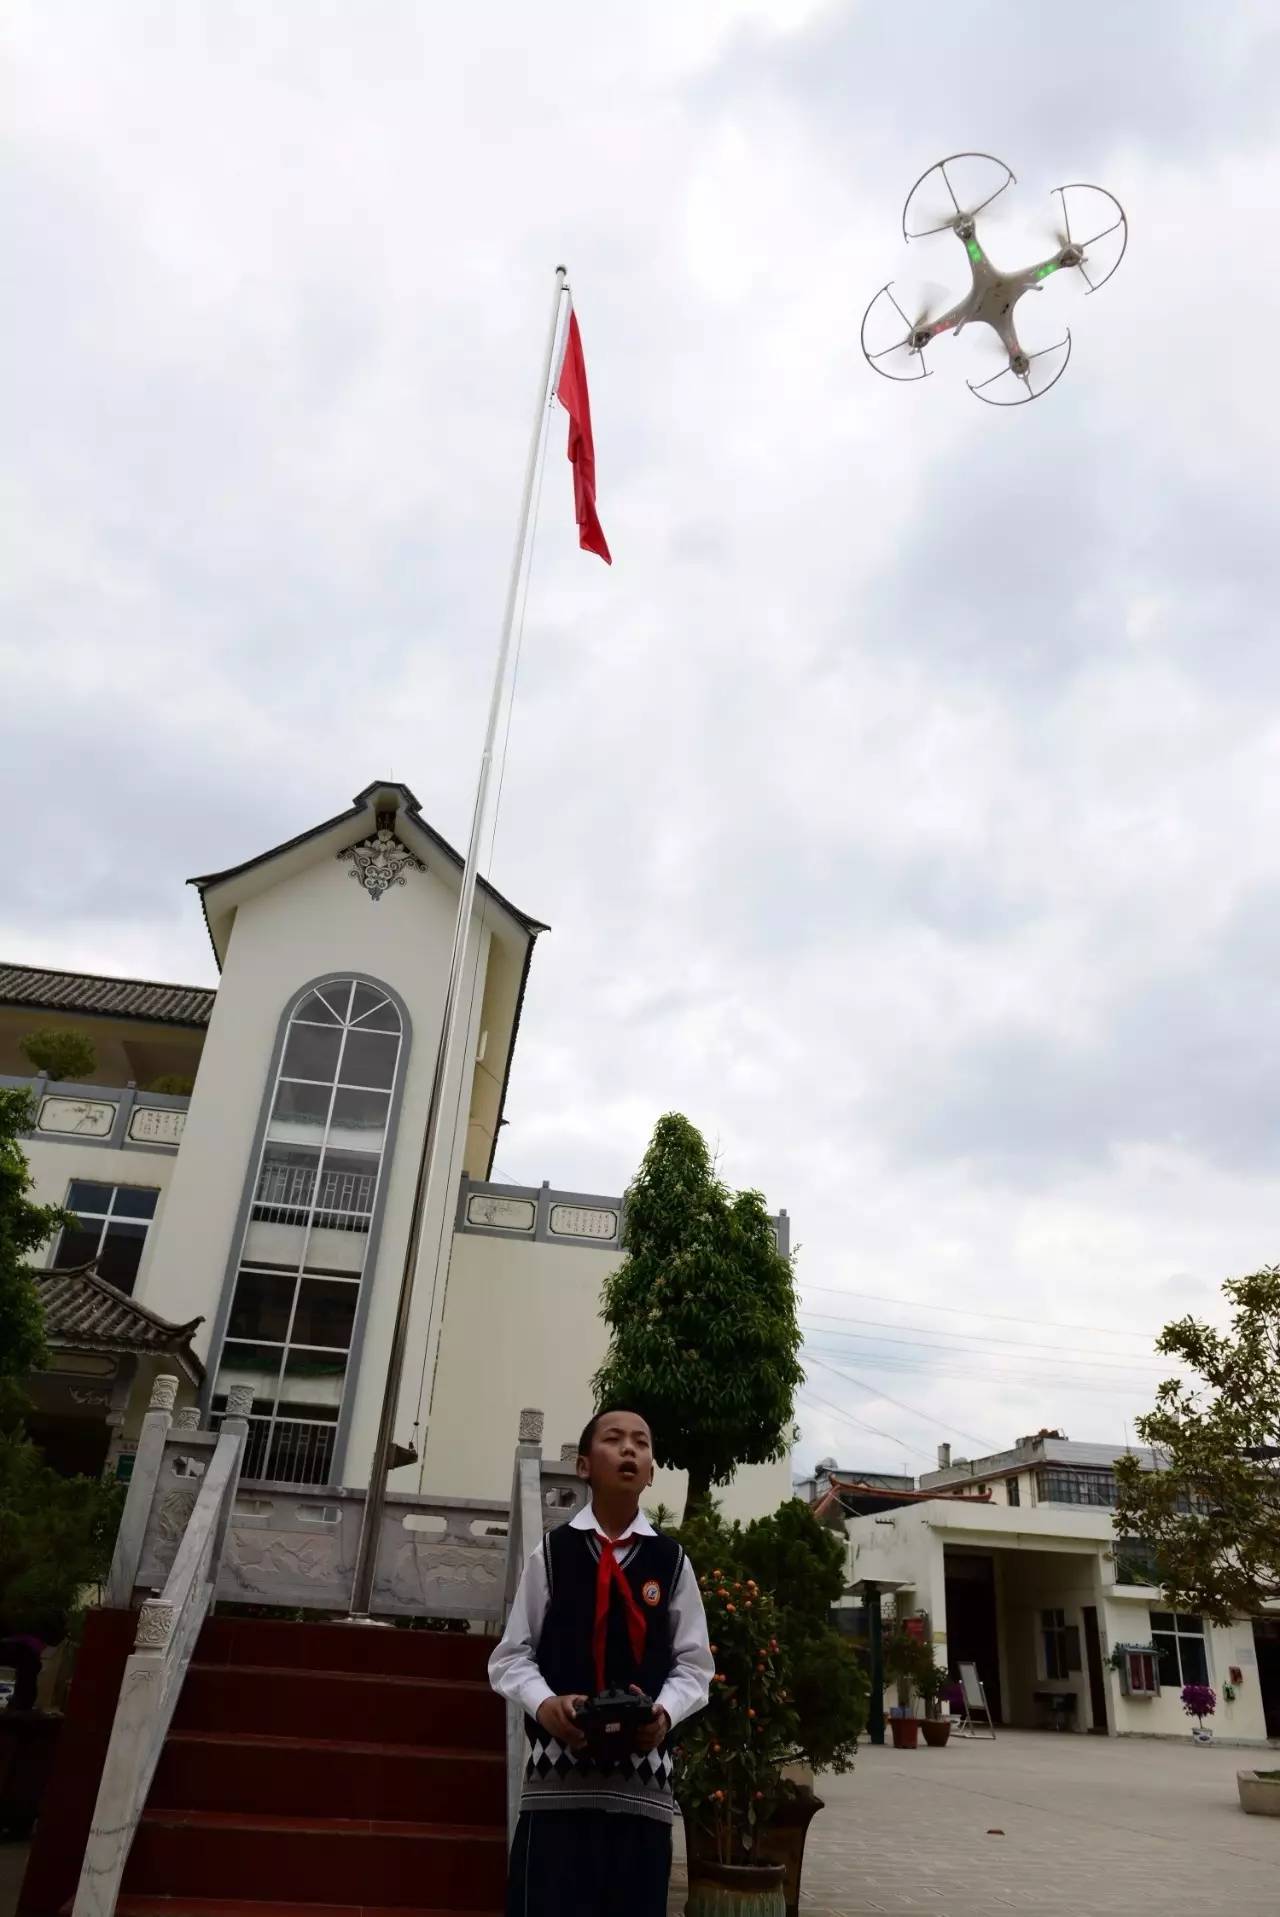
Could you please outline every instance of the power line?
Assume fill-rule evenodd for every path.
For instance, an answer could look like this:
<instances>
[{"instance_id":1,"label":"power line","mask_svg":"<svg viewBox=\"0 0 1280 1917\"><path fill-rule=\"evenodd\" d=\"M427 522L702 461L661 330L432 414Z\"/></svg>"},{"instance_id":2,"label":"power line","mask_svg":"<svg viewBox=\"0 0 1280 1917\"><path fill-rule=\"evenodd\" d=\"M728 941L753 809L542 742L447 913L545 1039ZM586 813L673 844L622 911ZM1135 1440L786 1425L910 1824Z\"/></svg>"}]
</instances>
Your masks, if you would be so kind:
<instances>
[{"instance_id":1,"label":"power line","mask_svg":"<svg viewBox=\"0 0 1280 1917\"><path fill-rule=\"evenodd\" d=\"M989 1345L1004 1345L1020 1351L1046 1351L1055 1355L1061 1352L1079 1352L1091 1354L1095 1348L1066 1345L1043 1344L1039 1341L1014 1340L982 1333L951 1333L939 1327L939 1335L951 1338L963 1338ZM928 1331L933 1327L909 1325L893 1321L868 1320L851 1314L828 1312L809 1312L808 1317L833 1322L855 1324L891 1330ZM1157 1356L1148 1357L1137 1355L1126 1361L1121 1354L1107 1354L1108 1358L1117 1362L1138 1364L1166 1362Z\"/></svg>"},{"instance_id":2,"label":"power line","mask_svg":"<svg viewBox=\"0 0 1280 1917\"><path fill-rule=\"evenodd\" d=\"M1039 1350L1033 1345L1018 1346L1017 1341L994 1340L990 1342L1007 1343L1032 1354L1030 1362L1046 1366L1055 1359L1060 1365L1090 1369L1125 1369L1140 1377L1142 1364L1165 1365L1165 1376L1169 1361L1113 1358L1088 1359L1064 1357L1058 1358L1054 1347L1045 1347ZM965 1357L974 1357L982 1355L963 1346L940 1344L920 1339L881 1338L869 1333L835 1331L814 1320L826 1314L803 1314L801 1321L813 1324L815 1330L824 1336L856 1339L864 1342L935 1350ZM996 1355L1003 1357L1008 1355L1002 1352Z\"/></svg>"},{"instance_id":3,"label":"power line","mask_svg":"<svg viewBox=\"0 0 1280 1917\"><path fill-rule=\"evenodd\" d=\"M893 1355L876 1357L875 1361L881 1368L894 1372L922 1373L932 1377L954 1379L970 1385L977 1383L1036 1386L1059 1384L1073 1391L1108 1396L1130 1402L1143 1388L1143 1383L1134 1383L1124 1388L1103 1386L1051 1373L1029 1373L1025 1371L998 1371L975 1369L956 1371L924 1363L919 1363ZM804 1350L812 1351L813 1347L806 1341Z\"/></svg>"},{"instance_id":4,"label":"power line","mask_svg":"<svg viewBox=\"0 0 1280 1917\"><path fill-rule=\"evenodd\" d=\"M910 1415L938 1425L942 1429L955 1432L987 1448L990 1453L998 1449L991 1441L974 1433L965 1431L952 1423L940 1420L890 1396L877 1385L873 1385L828 1363L816 1354L811 1354L814 1362L835 1375L853 1382L883 1401L890 1402Z\"/></svg>"},{"instance_id":5,"label":"power line","mask_svg":"<svg viewBox=\"0 0 1280 1917\"><path fill-rule=\"evenodd\" d=\"M850 1424L872 1433L903 1449L914 1452L917 1456L931 1458L932 1454L920 1447L912 1444L898 1436L884 1431L872 1425L824 1399L806 1386L806 1393L810 1401Z\"/></svg>"},{"instance_id":6,"label":"power line","mask_svg":"<svg viewBox=\"0 0 1280 1917\"><path fill-rule=\"evenodd\" d=\"M818 1286L805 1283L799 1288L804 1292L814 1292L846 1298L859 1298L926 1311L932 1311L1005 1322L1039 1325L1046 1328L1100 1332L1107 1335L1139 1338L1152 1344L1157 1333L1100 1326L1071 1321L1054 1321L986 1311L973 1307L947 1306L930 1301L918 1301L842 1288Z\"/></svg>"}]
</instances>

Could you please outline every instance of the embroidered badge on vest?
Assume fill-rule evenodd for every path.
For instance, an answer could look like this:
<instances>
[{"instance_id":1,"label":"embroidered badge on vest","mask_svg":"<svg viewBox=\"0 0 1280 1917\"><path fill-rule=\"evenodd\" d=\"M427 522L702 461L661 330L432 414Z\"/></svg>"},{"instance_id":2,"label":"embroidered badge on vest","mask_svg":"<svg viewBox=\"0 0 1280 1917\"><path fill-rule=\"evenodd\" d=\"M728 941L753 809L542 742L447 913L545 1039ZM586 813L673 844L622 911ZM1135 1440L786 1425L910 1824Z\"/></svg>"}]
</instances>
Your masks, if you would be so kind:
<instances>
[{"instance_id":1,"label":"embroidered badge on vest","mask_svg":"<svg viewBox=\"0 0 1280 1917\"><path fill-rule=\"evenodd\" d=\"M658 1581L654 1579L649 1579L642 1585L641 1595L645 1604L652 1608L659 1604L662 1596L661 1587Z\"/></svg>"}]
</instances>

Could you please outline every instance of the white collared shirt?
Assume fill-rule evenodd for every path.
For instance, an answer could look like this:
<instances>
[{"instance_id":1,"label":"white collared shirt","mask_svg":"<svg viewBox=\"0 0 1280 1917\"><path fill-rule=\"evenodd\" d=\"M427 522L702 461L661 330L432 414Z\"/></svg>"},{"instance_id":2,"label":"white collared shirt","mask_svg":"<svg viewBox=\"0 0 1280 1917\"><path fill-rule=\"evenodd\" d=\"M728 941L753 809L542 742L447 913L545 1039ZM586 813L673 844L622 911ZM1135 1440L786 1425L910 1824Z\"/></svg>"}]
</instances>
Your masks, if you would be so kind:
<instances>
[{"instance_id":1,"label":"white collared shirt","mask_svg":"<svg viewBox=\"0 0 1280 1917\"><path fill-rule=\"evenodd\" d=\"M541 1544L527 1561L503 1636L488 1663L490 1685L502 1696L519 1704L531 1718L553 1694L539 1670L536 1655L549 1600L545 1562ZM686 1556L668 1602L673 1660L671 1672L655 1702L666 1714L673 1728L707 1703L714 1671L702 1598L695 1574ZM642 1511L615 1543L655 1535L654 1528ZM604 1534L590 1503L569 1522L573 1529Z\"/></svg>"}]
</instances>

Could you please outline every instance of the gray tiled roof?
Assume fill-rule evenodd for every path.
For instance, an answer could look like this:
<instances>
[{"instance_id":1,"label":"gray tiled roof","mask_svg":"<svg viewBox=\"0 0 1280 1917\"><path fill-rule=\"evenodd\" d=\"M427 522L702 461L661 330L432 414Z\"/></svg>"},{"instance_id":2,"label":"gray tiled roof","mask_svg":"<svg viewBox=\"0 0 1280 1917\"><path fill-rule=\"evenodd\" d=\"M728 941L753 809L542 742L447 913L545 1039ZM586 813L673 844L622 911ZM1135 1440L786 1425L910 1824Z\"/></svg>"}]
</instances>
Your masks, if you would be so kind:
<instances>
[{"instance_id":1,"label":"gray tiled roof","mask_svg":"<svg viewBox=\"0 0 1280 1917\"><path fill-rule=\"evenodd\" d=\"M215 998L213 989L0 964L0 1004L26 1006L35 1009L128 1018L195 1027L207 1027Z\"/></svg>"},{"instance_id":2,"label":"gray tiled roof","mask_svg":"<svg viewBox=\"0 0 1280 1917\"><path fill-rule=\"evenodd\" d=\"M171 1356L195 1384L203 1379L203 1365L189 1348L190 1338L203 1320L200 1316L182 1325L171 1324L112 1286L89 1265L76 1269L32 1272L42 1309L46 1335L51 1345L71 1349Z\"/></svg>"}]
</instances>

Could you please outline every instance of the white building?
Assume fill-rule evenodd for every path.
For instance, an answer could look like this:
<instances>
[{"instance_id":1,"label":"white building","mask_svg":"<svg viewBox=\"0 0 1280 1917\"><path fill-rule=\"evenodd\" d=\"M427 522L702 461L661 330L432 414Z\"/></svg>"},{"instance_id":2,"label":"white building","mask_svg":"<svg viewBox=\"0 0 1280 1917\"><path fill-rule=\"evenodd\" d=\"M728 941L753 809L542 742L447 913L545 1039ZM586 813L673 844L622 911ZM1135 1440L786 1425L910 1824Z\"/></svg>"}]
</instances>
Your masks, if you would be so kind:
<instances>
[{"instance_id":1,"label":"white building","mask_svg":"<svg viewBox=\"0 0 1280 1917\"><path fill-rule=\"evenodd\" d=\"M362 1486L367 1482L437 1053L462 860L427 824L407 786L377 782L334 819L229 869L195 880L220 973L216 990L0 966L0 1084L28 1086L37 1096L37 1130L26 1144L40 1201L68 1205L81 1222L47 1249L50 1269L87 1264L131 1300L127 1306L88 1280L45 1285L56 1363L41 1383L37 1434L71 1466L124 1470L155 1369L181 1369L215 1421L231 1384L252 1384L255 1407L244 1474L251 1480ZM475 980L465 1068L443 1094L454 1147L447 1195L425 1222L396 1439L417 1442L421 1461L392 1474L393 1488L476 1498L506 1498L519 1408L544 1407L554 1442L572 1442L591 1410L590 1380L605 1351L600 1284L620 1258L621 1198L489 1182L531 962L542 924L481 882L473 919L467 971ZM98 1063L88 1083L56 1084L33 1074L18 1045L24 1035L49 1026L76 1027L94 1041ZM743 1472L725 1501L734 1516L771 1509L789 1493L789 1465ZM192 1095L146 1089L174 1076L195 1079ZM668 1476L654 1494L676 1504L682 1487Z\"/></svg>"},{"instance_id":2,"label":"white building","mask_svg":"<svg viewBox=\"0 0 1280 1917\"><path fill-rule=\"evenodd\" d=\"M1115 1445L1076 1443L1048 1432L1020 1440L1009 1452L952 1463L947 1446L940 1447L939 1470L920 1477L920 1499L883 1514L852 1516L847 1521L852 1582L871 1591L893 1592L897 1616L924 1614L939 1663L975 1662L997 1722L1023 1727L1046 1726L1114 1735L1188 1735L1179 1692L1187 1682L1208 1682L1218 1694L1214 1735L1257 1744L1280 1735L1280 1618L1239 1619L1224 1630L1197 1616L1170 1613L1154 1583L1149 1554L1140 1542L1115 1536ZM1145 1466L1154 1467L1153 1453L1137 1451Z\"/></svg>"}]
</instances>

